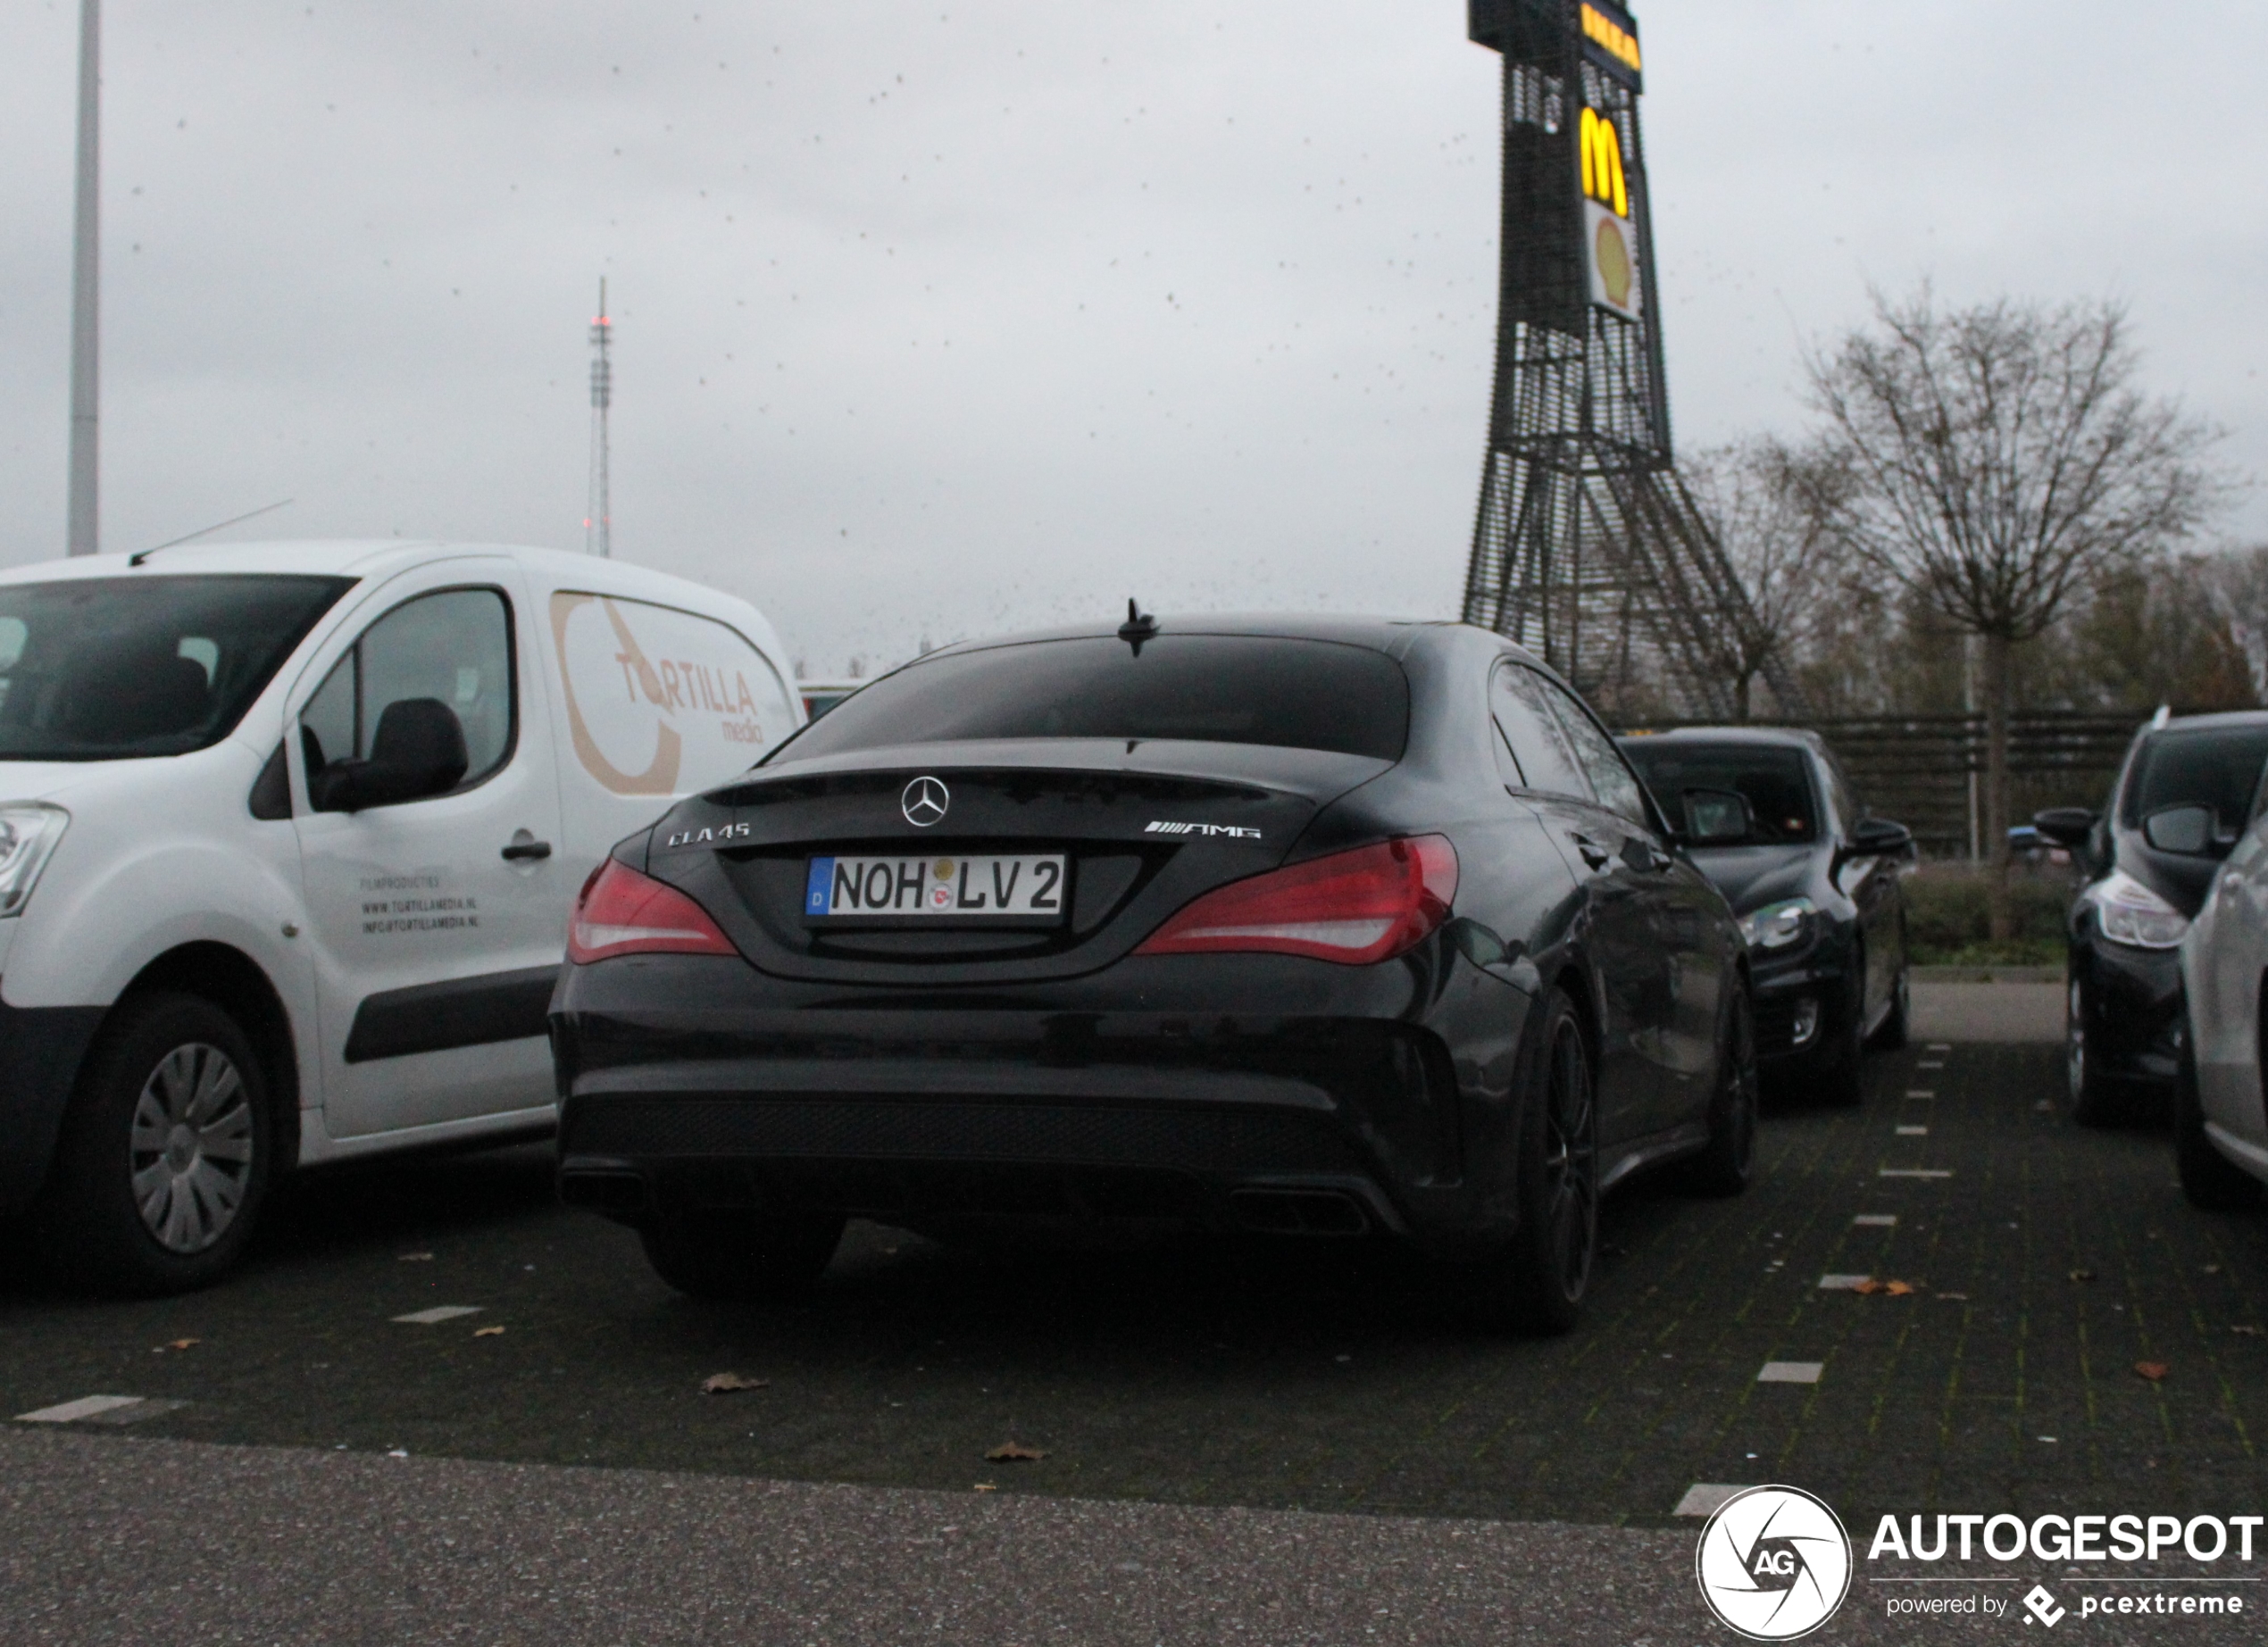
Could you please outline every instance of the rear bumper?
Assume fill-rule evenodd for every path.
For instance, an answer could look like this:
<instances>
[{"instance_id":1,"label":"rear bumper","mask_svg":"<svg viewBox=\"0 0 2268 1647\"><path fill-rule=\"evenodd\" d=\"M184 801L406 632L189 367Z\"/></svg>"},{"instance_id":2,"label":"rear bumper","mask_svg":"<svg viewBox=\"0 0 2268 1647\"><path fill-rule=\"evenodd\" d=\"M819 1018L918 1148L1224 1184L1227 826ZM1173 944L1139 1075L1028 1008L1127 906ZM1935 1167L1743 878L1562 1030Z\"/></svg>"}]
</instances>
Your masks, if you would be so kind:
<instances>
[{"instance_id":1,"label":"rear bumper","mask_svg":"<svg viewBox=\"0 0 2268 1647\"><path fill-rule=\"evenodd\" d=\"M1190 958L1122 964L1109 977L935 997L786 984L726 960L646 957L568 969L554 1003L554 1045L562 1084L561 1181L564 1198L637 1222L663 1194L712 1205L831 1210L906 1222L974 1216L1132 1219L1192 1227L1351 1233L1366 1228L1448 1240L1508 1230L1511 1202L1471 1165L1507 1160L1513 1071L1528 997L1470 967L1347 969L1276 957Z\"/></svg>"},{"instance_id":2,"label":"rear bumper","mask_svg":"<svg viewBox=\"0 0 2268 1647\"><path fill-rule=\"evenodd\" d=\"M45 1182L84 1056L106 1011L101 1007L14 1008L0 1001L0 1216L12 1216L27 1210Z\"/></svg>"}]
</instances>

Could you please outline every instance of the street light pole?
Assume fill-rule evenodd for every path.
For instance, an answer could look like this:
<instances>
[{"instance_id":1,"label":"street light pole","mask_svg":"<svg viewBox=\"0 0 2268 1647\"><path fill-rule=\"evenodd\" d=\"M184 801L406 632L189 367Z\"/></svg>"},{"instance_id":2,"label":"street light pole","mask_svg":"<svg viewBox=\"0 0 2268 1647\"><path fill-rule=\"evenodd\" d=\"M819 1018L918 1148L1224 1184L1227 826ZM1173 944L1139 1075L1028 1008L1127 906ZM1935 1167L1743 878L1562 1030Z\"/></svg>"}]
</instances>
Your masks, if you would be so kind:
<instances>
[{"instance_id":1,"label":"street light pole","mask_svg":"<svg viewBox=\"0 0 2268 1647\"><path fill-rule=\"evenodd\" d=\"M67 552L74 556L98 553L98 378L97 375L99 254L99 0L81 0L81 11L72 299L72 332Z\"/></svg>"}]
</instances>

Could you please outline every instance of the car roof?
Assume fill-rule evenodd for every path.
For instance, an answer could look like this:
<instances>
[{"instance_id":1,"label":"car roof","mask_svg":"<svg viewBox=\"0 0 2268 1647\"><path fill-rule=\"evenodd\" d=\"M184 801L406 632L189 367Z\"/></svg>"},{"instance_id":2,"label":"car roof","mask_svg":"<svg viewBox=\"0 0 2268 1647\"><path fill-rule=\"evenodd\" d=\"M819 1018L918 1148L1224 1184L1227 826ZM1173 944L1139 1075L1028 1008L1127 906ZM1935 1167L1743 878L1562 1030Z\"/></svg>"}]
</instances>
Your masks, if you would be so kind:
<instances>
[{"instance_id":1,"label":"car roof","mask_svg":"<svg viewBox=\"0 0 2268 1647\"><path fill-rule=\"evenodd\" d=\"M1822 750L1824 742L1817 733L1805 728L1736 725L1686 726L1663 729L1633 728L1619 735L1622 742L1670 742L1748 744L1753 746Z\"/></svg>"},{"instance_id":2,"label":"car roof","mask_svg":"<svg viewBox=\"0 0 2268 1647\"><path fill-rule=\"evenodd\" d=\"M1307 639L1362 646L1397 655L1406 650L1415 632L1458 627L1445 620L1317 613L1155 613L1158 638L1179 635ZM1107 621L982 637L954 643L925 655L932 658L945 653L984 651L1000 647L1071 639L1117 638L1123 618Z\"/></svg>"},{"instance_id":3,"label":"car roof","mask_svg":"<svg viewBox=\"0 0 2268 1647\"><path fill-rule=\"evenodd\" d=\"M2268 710L2220 711L2172 718L2162 727L2145 727L2145 732L2151 735L2184 731L2257 727L2268 724Z\"/></svg>"}]
</instances>

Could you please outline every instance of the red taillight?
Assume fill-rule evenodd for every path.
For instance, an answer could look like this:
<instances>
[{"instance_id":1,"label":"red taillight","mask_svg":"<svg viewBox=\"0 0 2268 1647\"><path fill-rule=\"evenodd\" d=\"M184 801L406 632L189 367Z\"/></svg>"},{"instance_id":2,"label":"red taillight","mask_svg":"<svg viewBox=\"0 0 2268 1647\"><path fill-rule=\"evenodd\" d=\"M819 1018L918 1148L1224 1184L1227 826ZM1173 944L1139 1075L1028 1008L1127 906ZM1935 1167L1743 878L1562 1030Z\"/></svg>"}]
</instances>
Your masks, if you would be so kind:
<instances>
[{"instance_id":1,"label":"red taillight","mask_svg":"<svg viewBox=\"0 0 2268 1647\"><path fill-rule=\"evenodd\" d=\"M710 916L692 899L677 889L610 859L587 881L571 919L567 955L574 963L582 964L624 954L651 952L734 955L738 952Z\"/></svg>"},{"instance_id":2,"label":"red taillight","mask_svg":"<svg viewBox=\"0 0 2268 1647\"><path fill-rule=\"evenodd\" d=\"M1190 903L1136 949L1138 955L1257 951L1286 953L1350 964L1370 964L1401 953L1437 928L1448 915L1458 881L1458 861L1450 841L1439 835L1399 839L1316 859L1219 888Z\"/></svg>"}]
</instances>

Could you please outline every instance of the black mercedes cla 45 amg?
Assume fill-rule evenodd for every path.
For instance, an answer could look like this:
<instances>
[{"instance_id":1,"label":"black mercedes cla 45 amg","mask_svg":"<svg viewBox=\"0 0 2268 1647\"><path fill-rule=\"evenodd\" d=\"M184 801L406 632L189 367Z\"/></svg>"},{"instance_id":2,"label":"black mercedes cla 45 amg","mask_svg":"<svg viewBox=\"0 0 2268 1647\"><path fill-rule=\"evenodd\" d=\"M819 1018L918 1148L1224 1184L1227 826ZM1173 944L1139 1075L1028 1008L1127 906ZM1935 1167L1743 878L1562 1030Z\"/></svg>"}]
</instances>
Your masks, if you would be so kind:
<instances>
[{"instance_id":1,"label":"black mercedes cla 45 amg","mask_svg":"<svg viewBox=\"0 0 2268 1647\"><path fill-rule=\"evenodd\" d=\"M560 1088L562 1194L636 1226L662 1277L696 1296L757 1298L807 1284L825 1268L848 1215L941 1232L1008 1218L1318 1235L1389 1235L1463 1269L1477 1302L1549 1329L1573 1324L1592 1271L1600 1194L1635 1170L1677 1159L1711 1193L1746 1186L1757 1126L1752 1024L1740 933L1600 725L1557 678L1497 636L1464 626L1320 619L1211 619L1174 625L1130 615L1127 625L953 645L874 682L729 786L684 803L617 849L581 892L551 1017Z\"/></svg>"}]
</instances>

